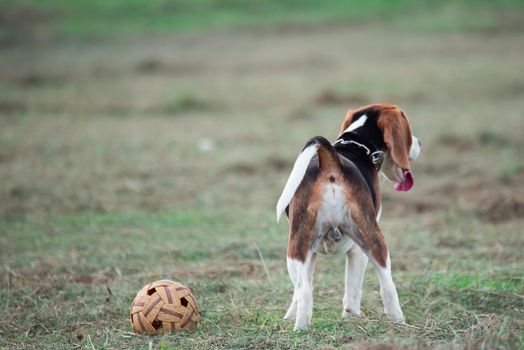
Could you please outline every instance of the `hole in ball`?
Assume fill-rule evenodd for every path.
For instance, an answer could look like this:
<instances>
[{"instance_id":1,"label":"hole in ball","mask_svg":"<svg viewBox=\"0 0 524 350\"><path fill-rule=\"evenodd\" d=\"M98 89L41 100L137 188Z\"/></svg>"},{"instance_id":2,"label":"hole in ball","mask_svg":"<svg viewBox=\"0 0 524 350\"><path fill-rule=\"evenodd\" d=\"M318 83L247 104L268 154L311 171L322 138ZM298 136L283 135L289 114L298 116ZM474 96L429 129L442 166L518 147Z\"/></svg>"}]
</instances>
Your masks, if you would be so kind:
<instances>
[{"instance_id":1,"label":"hole in ball","mask_svg":"<svg viewBox=\"0 0 524 350\"><path fill-rule=\"evenodd\" d=\"M154 288L152 288L147 291L147 295L151 296L152 295L155 293L156 293L156 289Z\"/></svg>"},{"instance_id":2,"label":"hole in ball","mask_svg":"<svg viewBox=\"0 0 524 350\"><path fill-rule=\"evenodd\" d=\"M157 320L154 320L151 324L154 329L157 330L162 327L162 322Z\"/></svg>"},{"instance_id":3,"label":"hole in ball","mask_svg":"<svg viewBox=\"0 0 524 350\"><path fill-rule=\"evenodd\" d=\"M181 305L185 307L188 305L188 302L186 298L184 297L183 297L179 300L181 301Z\"/></svg>"}]
</instances>

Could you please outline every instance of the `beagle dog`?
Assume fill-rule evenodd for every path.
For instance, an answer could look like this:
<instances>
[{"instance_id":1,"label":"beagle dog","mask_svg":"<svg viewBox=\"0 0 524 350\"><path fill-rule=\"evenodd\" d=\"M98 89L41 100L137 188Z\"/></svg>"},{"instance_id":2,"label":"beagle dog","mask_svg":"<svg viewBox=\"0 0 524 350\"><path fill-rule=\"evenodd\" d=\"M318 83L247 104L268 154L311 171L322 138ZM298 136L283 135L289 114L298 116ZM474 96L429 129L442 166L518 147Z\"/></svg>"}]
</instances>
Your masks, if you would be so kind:
<instances>
[{"instance_id":1,"label":"beagle dog","mask_svg":"<svg viewBox=\"0 0 524 350\"><path fill-rule=\"evenodd\" d=\"M410 165L420 153L421 145L417 138L413 136L408 119L402 110L392 104L373 104L348 112L342 124L339 136L333 144L321 136L311 137L298 157L276 206L277 222L284 211L288 217L290 230L287 254L287 269L294 288L292 301L284 318L295 320L295 330L307 328L311 321L313 304L312 289L313 273L317 254L346 254L345 289L342 318L361 315L360 306L364 274L368 260L372 263L380 283L380 292L386 315L393 322L404 323L404 318L392 277L390 255L382 232L378 225L381 212L381 197L379 185L379 171L394 183L396 191L409 191L414 183Z\"/></svg>"}]
</instances>

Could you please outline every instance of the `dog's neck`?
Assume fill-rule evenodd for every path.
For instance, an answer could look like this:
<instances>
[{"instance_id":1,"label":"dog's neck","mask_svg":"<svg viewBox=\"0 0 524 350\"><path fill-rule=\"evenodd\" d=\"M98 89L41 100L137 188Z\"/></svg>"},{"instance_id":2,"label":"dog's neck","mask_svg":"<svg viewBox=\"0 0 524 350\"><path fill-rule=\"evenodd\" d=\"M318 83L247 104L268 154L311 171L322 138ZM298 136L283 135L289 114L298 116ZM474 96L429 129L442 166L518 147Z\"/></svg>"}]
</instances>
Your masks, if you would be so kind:
<instances>
[{"instance_id":1,"label":"dog's neck","mask_svg":"<svg viewBox=\"0 0 524 350\"><path fill-rule=\"evenodd\" d=\"M332 145L337 153L351 161L357 168L363 176L367 183L372 197L374 206L377 211L380 204L380 192L378 178L378 172L379 172L383 156L383 152L378 146L371 142L365 140L357 134L352 132L342 134Z\"/></svg>"}]
</instances>

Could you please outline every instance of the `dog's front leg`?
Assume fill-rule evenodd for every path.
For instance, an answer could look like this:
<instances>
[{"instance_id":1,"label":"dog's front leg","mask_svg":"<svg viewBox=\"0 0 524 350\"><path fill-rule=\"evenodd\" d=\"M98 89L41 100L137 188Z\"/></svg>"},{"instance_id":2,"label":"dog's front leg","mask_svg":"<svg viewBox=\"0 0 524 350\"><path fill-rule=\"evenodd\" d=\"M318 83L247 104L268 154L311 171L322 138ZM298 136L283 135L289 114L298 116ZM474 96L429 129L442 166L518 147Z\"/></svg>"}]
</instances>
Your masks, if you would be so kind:
<instances>
[{"instance_id":1,"label":"dog's front leg","mask_svg":"<svg viewBox=\"0 0 524 350\"><path fill-rule=\"evenodd\" d=\"M368 260L368 258L364 252L356 245L348 251L346 259L345 282L345 292L343 300L343 310L342 317L346 318L352 315L360 317L361 313L360 307L361 305L362 287L364 279L364 276Z\"/></svg>"}]
</instances>

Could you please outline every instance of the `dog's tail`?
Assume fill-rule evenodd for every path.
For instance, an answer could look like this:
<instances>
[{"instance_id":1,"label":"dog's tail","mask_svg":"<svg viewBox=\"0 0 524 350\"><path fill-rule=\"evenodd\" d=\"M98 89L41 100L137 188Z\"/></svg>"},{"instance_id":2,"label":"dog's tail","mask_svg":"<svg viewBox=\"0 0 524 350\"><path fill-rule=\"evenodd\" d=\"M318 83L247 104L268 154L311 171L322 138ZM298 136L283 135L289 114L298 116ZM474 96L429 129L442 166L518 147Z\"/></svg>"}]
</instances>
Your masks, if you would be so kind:
<instances>
[{"instance_id":1,"label":"dog's tail","mask_svg":"<svg viewBox=\"0 0 524 350\"><path fill-rule=\"evenodd\" d=\"M310 163L314 156L318 155L318 159L320 168L322 170L340 169L340 161L336 152L328 140L321 136L317 136L310 139L306 144L302 151L297 158L283 191L277 203L276 210L277 220L278 222L282 214L291 201L302 181Z\"/></svg>"}]
</instances>

